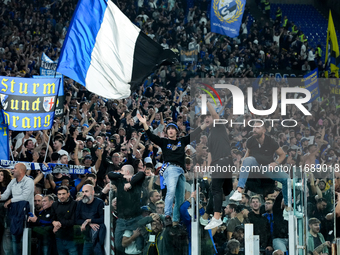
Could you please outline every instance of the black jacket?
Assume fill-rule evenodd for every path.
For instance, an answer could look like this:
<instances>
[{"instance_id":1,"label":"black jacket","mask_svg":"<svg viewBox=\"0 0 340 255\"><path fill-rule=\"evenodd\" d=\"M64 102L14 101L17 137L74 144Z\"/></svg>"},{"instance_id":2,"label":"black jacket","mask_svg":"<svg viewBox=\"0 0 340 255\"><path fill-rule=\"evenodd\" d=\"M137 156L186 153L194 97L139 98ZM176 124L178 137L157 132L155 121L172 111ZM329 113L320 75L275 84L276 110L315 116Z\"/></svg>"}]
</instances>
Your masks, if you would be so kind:
<instances>
[{"instance_id":1,"label":"black jacket","mask_svg":"<svg viewBox=\"0 0 340 255\"><path fill-rule=\"evenodd\" d=\"M70 196L69 200L67 202L63 203L58 201L53 203L52 207L51 208L51 218L52 222L54 221L58 221L61 223L62 227L55 233L56 237L65 240L73 240L73 227L75 223L75 216L77 204Z\"/></svg>"},{"instance_id":2,"label":"black jacket","mask_svg":"<svg viewBox=\"0 0 340 255\"><path fill-rule=\"evenodd\" d=\"M108 176L112 182L117 188L117 214L118 218L128 219L129 218L133 218L141 215L141 191L143 182L145 178L145 172L139 172L133 176L130 182L132 188L127 191L124 190L124 186L127 182L121 173L109 172Z\"/></svg>"},{"instance_id":3,"label":"black jacket","mask_svg":"<svg viewBox=\"0 0 340 255\"><path fill-rule=\"evenodd\" d=\"M102 224L104 223L104 208L105 204L104 203L101 199L94 197L94 201L90 204L86 204L80 201L77 206L76 213L76 217L75 224L80 225L82 225L86 219L91 219L91 223Z\"/></svg>"},{"instance_id":4,"label":"black jacket","mask_svg":"<svg viewBox=\"0 0 340 255\"><path fill-rule=\"evenodd\" d=\"M52 226L51 213L51 207L45 210L41 210L36 216L37 216L37 221L31 225L36 226Z\"/></svg>"},{"instance_id":5,"label":"black jacket","mask_svg":"<svg viewBox=\"0 0 340 255\"><path fill-rule=\"evenodd\" d=\"M250 223L253 223L254 227L254 235L259 235L260 239L260 247L265 248L269 246L272 246L272 240L270 230L270 226L268 221L267 218L266 218L260 214L255 214L253 211L249 213L248 218Z\"/></svg>"},{"instance_id":6,"label":"black jacket","mask_svg":"<svg viewBox=\"0 0 340 255\"><path fill-rule=\"evenodd\" d=\"M19 202L14 202L10 204L8 215L8 216L10 220L10 231L12 235L18 236L22 235L24 227L25 222L27 218L26 216L27 216L30 211L30 206L28 201L17 201Z\"/></svg>"},{"instance_id":7,"label":"black jacket","mask_svg":"<svg viewBox=\"0 0 340 255\"><path fill-rule=\"evenodd\" d=\"M184 171L185 169L185 147L193 140L200 135L201 131L202 131L200 127L198 127L192 132L188 135L184 137L181 137L175 140L171 140L167 138L162 138L158 136L153 134L150 130L149 128L146 132L146 133L149 139L156 144L162 149L163 157L165 162L170 162L177 165L181 166Z\"/></svg>"},{"instance_id":8,"label":"black jacket","mask_svg":"<svg viewBox=\"0 0 340 255\"><path fill-rule=\"evenodd\" d=\"M283 198L282 191L275 200L273 207L273 218L274 222L273 227L273 238L288 238L288 221L284 220L283 215L283 210L285 209L281 209L281 203Z\"/></svg>"}]
</instances>

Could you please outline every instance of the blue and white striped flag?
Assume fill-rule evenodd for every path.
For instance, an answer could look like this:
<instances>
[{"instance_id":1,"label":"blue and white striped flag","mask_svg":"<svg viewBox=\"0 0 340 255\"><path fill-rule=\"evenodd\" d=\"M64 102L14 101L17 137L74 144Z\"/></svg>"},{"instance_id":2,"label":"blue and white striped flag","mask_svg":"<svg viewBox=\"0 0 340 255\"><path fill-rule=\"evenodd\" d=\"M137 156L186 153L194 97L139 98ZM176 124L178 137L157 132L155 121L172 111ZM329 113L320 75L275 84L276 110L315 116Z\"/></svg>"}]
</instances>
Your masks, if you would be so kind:
<instances>
[{"instance_id":1,"label":"blue and white striped flag","mask_svg":"<svg viewBox=\"0 0 340 255\"><path fill-rule=\"evenodd\" d=\"M162 46L157 43L145 34L124 15L113 2L104 0L80 0L77 6L71 22L67 36L66 36L59 60L57 71L69 77L83 85L90 91L108 99L120 99L129 97L131 92L130 85L138 85L158 66L162 64L169 64L175 61L176 55L170 50L164 50Z\"/></svg>"}]
</instances>

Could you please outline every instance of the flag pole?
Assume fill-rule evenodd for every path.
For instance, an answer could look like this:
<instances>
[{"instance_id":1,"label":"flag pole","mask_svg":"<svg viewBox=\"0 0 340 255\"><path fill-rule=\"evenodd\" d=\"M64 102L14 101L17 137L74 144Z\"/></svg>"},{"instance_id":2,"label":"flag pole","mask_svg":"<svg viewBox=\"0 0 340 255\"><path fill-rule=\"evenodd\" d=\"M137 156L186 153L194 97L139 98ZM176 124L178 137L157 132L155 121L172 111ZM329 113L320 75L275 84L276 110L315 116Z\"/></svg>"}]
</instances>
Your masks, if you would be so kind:
<instances>
[{"instance_id":1,"label":"flag pole","mask_svg":"<svg viewBox=\"0 0 340 255\"><path fill-rule=\"evenodd\" d=\"M15 161L12 149L9 147L10 153L11 151L12 161Z\"/></svg>"},{"instance_id":2,"label":"flag pole","mask_svg":"<svg viewBox=\"0 0 340 255\"><path fill-rule=\"evenodd\" d=\"M52 135L52 131L54 122L53 121L51 127L48 141L45 155L44 160L45 163L46 161L47 155L48 153L50 141ZM55 118L55 110L57 103L59 92L60 87L61 79L60 80L57 92L55 96L55 103L53 107L54 107L54 115L53 115ZM56 74L56 69L55 71L55 76Z\"/></svg>"},{"instance_id":3,"label":"flag pole","mask_svg":"<svg viewBox=\"0 0 340 255\"><path fill-rule=\"evenodd\" d=\"M49 149L50 144L49 146L50 142L50 141L52 134L52 130L51 128L49 137L48 141L45 155L44 160L45 163L46 161L47 156ZM53 124L52 127L53 129Z\"/></svg>"}]
</instances>

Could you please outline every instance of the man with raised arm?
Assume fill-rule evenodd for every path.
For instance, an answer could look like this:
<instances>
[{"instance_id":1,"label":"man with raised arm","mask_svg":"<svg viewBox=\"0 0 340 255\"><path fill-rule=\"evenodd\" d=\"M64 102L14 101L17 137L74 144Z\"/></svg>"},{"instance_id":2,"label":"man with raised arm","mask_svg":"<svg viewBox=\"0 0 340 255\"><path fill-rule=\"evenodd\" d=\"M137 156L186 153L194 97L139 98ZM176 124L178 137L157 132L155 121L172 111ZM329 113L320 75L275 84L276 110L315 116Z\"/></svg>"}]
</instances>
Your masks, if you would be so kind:
<instances>
[{"instance_id":1,"label":"man with raised arm","mask_svg":"<svg viewBox=\"0 0 340 255\"><path fill-rule=\"evenodd\" d=\"M223 189L224 185L228 187L230 192L232 189L232 172L228 170L232 166L234 166L231 154L230 141L228 135L228 131L225 125L215 121L220 119L219 115L209 101L207 101L208 112L205 117L205 123L210 129L210 133L208 139L208 147L209 151L208 158L208 165L216 170L212 172L211 190L206 212L201 219L201 224L206 225L204 229L213 229L219 226L223 223L221 217L222 205L224 198ZM207 226L209 214L214 214ZM225 171L218 170L220 169L228 169Z\"/></svg>"},{"instance_id":2,"label":"man with raised arm","mask_svg":"<svg viewBox=\"0 0 340 255\"><path fill-rule=\"evenodd\" d=\"M159 146L162 150L164 162L160 173L164 179L164 183L167 187L167 192L165 200L165 216L172 216L172 210L173 200L175 196L175 204L173 214L173 227L177 226L180 220L180 207L185 198L185 182L186 180L184 175L185 163L185 147L190 143L190 139L194 140L207 126L204 124L185 137L178 138L179 132L179 128L175 122L169 122L166 127L166 132L167 138L162 138L153 134L148 127L146 118L141 116L140 114L137 114L138 119L143 125L144 129L150 140Z\"/></svg>"}]
</instances>

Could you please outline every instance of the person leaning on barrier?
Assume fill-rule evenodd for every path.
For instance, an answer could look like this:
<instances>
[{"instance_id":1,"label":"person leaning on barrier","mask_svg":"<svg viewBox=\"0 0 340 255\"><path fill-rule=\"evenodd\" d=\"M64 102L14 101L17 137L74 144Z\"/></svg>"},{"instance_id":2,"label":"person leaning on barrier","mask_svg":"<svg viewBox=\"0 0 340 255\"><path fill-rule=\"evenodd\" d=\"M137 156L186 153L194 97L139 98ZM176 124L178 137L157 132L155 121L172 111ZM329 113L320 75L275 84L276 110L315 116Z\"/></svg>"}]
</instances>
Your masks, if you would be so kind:
<instances>
[{"instance_id":1,"label":"person leaning on barrier","mask_svg":"<svg viewBox=\"0 0 340 255\"><path fill-rule=\"evenodd\" d=\"M54 200L53 196L49 195L48 195L42 198L42 206L39 212L36 214L28 218L28 222L31 222L33 229L33 236L35 233L38 240L38 247L40 254L50 254L52 245L53 245L51 238L52 238L52 226L51 211L51 207L54 201Z\"/></svg>"},{"instance_id":2,"label":"person leaning on barrier","mask_svg":"<svg viewBox=\"0 0 340 255\"><path fill-rule=\"evenodd\" d=\"M12 241L13 246L12 246L14 254L21 254L22 248L22 236L24 223L20 224L21 220L25 221L25 216L23 215L24 207L28 207L29 212L34 212L34 183L32 179L26 176L26 166L21 163L17 163L12 171L14 179L12 179L4 193L0 197L0 201L6 200L11 196L13 197L4 204L5 208L10 207L8 215L9 215L11 219L11 223L16 222L15 226L11 225ZM29 206L24 202L28 202ZM12 230L15 230L15 235Z\"/></svg>"},{"instance_id":3,"label":"person leaning on barrier","mask_svg":"<svg viewBox=\"0 0 340 255\"><path fill-rule=\"evenodd\" d=\"M93 185L88 184L83 186L82 190L83 194L82 200L78 202L76 211L75 224L81 225L81 231L84 232L84 238L85 240L83 248L83 254L91 254L94 252L99 255L100 254L104 254L103 246L100 244L104 243L105 236L104 213L104 208L105 204L102 200L94 196L95 193Z\"/></svg>"},{"instance_id":4,"label":"person leaning on barrier","mask_svg":"<svg viewBox=\"0 0 340 255\"><path fill-rule=\"evenodd\" d=\"M7 219L8 209L4 207L5 201L0 202L0 240L2 241L2 245L4 253L5 254L11 254L12 246L12 239L10 231L10 227ZM0 169L0 186L1 194L4 193L12 179L12 175L10 171L6 169Z\"/></svg>"},{"instance_id":5,"label":"person leaning on barrier","mask_svg":"<svg viewBox=\"0 0 340 255\"><path fill-rule=\"evenodd\" d=\"M69 189L65 186L60 186L57 190L58 201L54 202L51 208L51 216L53 228L53 232L55 233L58 253L59 255L63 255L69 253L69 255L78 255L77 248L73 240L74 238L74 232L73 228L75 221L75 215L77 204L70 195Z\"/></svg>"}]
</instances>

